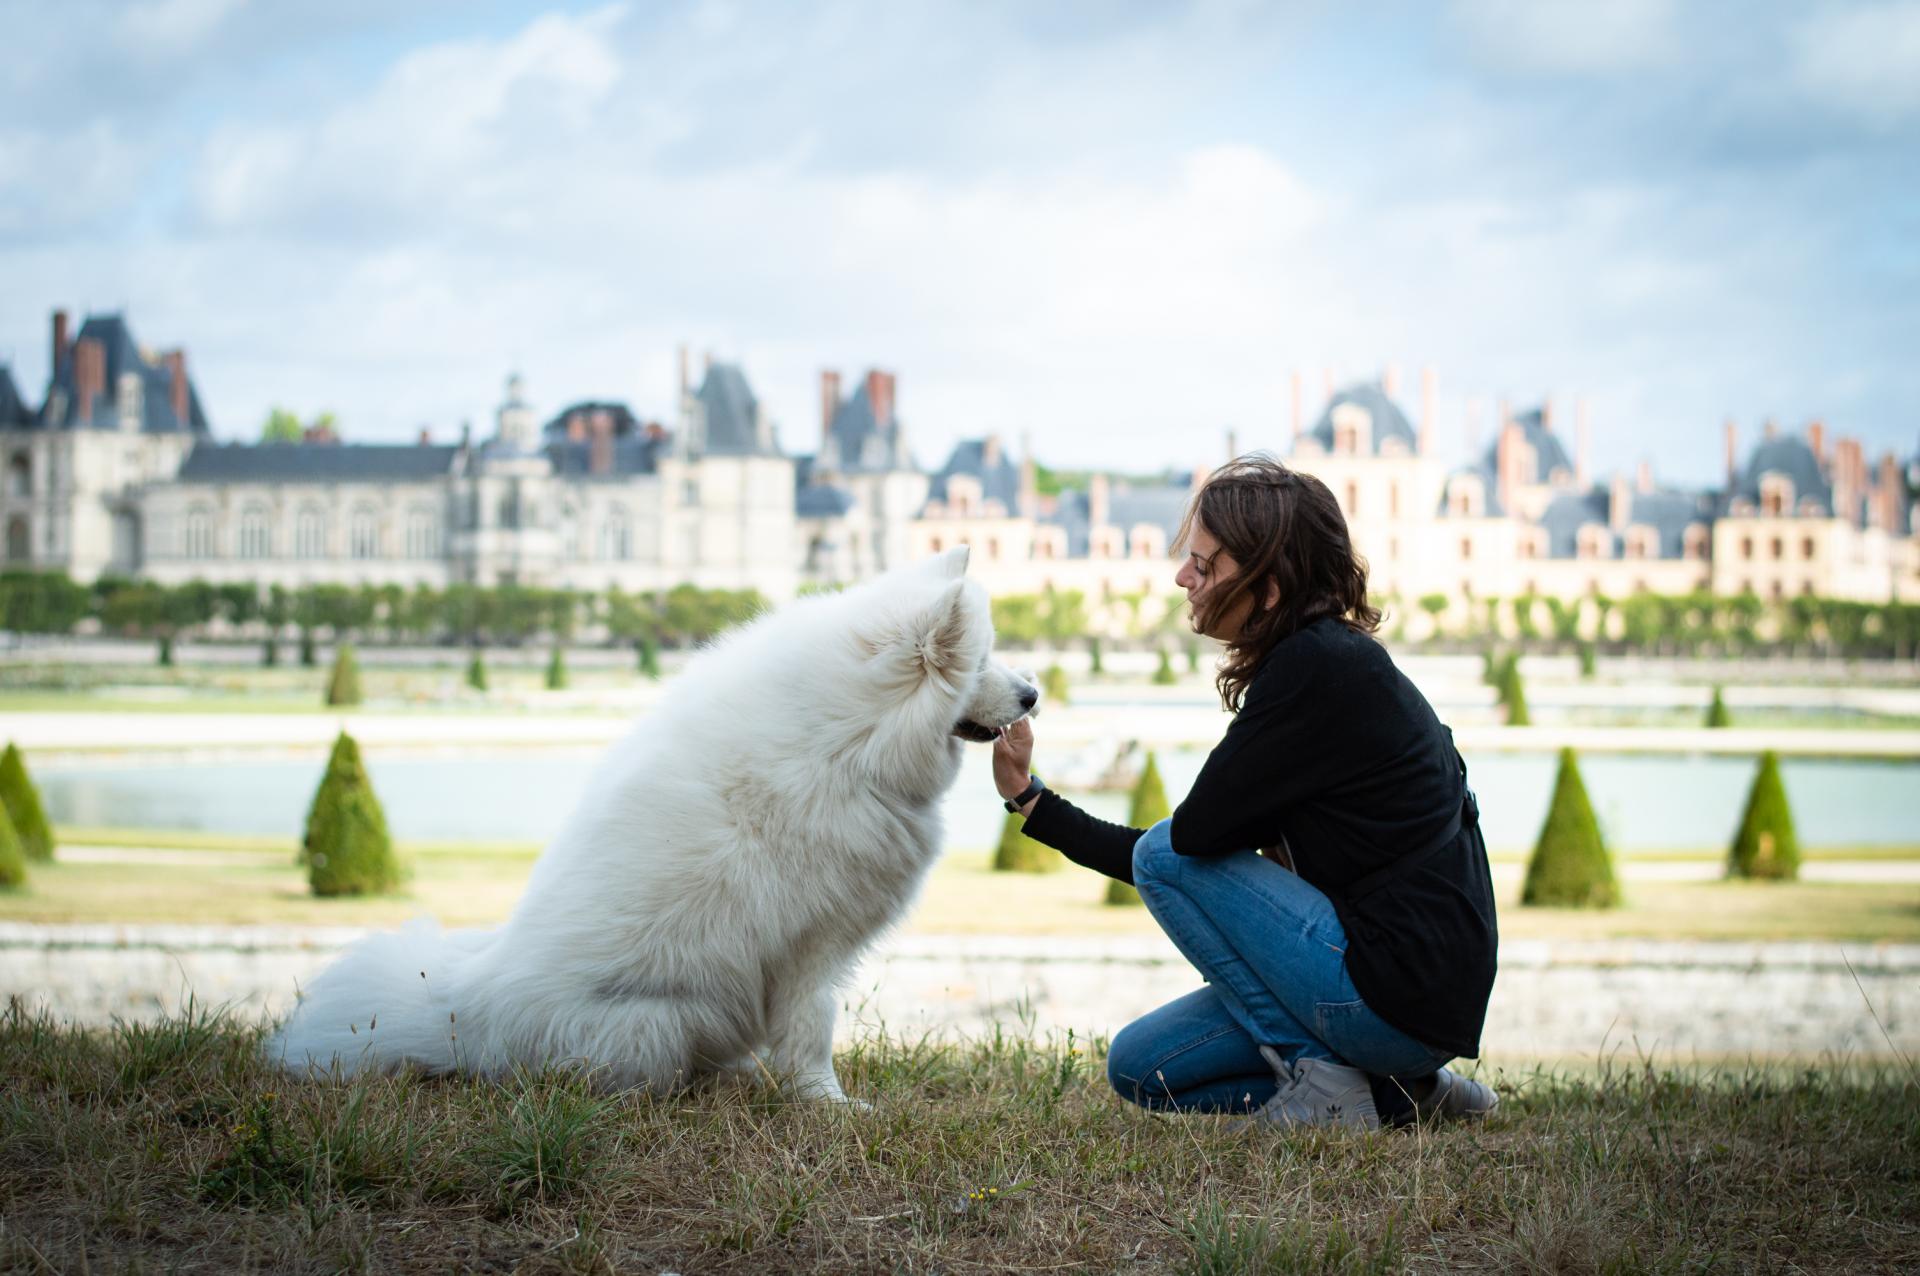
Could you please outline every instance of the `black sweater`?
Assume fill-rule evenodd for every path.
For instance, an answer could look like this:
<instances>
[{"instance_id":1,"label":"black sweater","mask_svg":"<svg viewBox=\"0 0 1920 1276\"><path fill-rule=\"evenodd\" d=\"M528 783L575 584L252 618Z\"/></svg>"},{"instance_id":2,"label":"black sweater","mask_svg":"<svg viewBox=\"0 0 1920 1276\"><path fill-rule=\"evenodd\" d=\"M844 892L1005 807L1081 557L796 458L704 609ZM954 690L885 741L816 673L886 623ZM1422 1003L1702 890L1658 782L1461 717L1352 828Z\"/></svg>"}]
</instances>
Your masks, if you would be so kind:
<instances>
[{"instance_id":1,"label":"black sweater","mask_svg":"<svg viewBox=\"0 0 1920 1276\"><path fill-rule=\"evenodd\" d=\"M1260 665L1239 711L1172 818L1171 841L1176 853L1205 857L1286 842L1300 877L1330 895L1348 936L1347 968L1361 997L1388 1023L1429 1046L1475 1058L1495 971L1497 938L1495 909L1483 839L1470 803L1456 833L1447 834L1466 797L1464 765L1429 704L1375 640L1325 618L1280 641ZM1133 845L1142 831L1098 820L1049 790L1041 794L1024 831L1086 867L1131 883Z\"/></svg>"}]
</instances>

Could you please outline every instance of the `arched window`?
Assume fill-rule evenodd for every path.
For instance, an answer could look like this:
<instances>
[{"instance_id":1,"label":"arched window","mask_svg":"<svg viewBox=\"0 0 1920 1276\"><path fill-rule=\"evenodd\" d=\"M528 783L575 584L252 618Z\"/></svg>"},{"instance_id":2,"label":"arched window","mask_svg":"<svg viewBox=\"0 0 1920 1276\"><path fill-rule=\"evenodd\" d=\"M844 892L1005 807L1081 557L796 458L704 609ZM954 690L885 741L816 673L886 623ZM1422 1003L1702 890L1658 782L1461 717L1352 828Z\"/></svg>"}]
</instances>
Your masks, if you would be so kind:
<instances>
[{"instance_id":1,"label":"arched window","mask_svg":"<svg viewBox=\"0 0 1920 1276\"><path fill-rule=\"evenodd\" d=\"M603 560L626 561L632 558L632 530L626 509L620 505L609 509L600 529L599 555Z\"/></svg>"},{"instance_id":2,"label":"arched window","mask_svg":"<svg viewBox=\"0 0 1920 1276\"><path fill-rule=\"evenodd\" d=\"M325 512L317 507L302 508L297 517L295 536L295 556L304 559L319 559L326 556L327 525Z\"/></svg>"},{"instance_id":3,"label":"arched window","mask_svg":"<svg viewBox=\"0 0 1920 1276\"><path fill-rule=\"evenodd\" d=\"M416 507L409 511L406 529L406 556L413 560L432 559L439 557L439 520L430 508Z\"/></svg>"},{"instance_id":4,"label":"arched window","mask_svg":"<svg viewBox=\"0 0 1920 1276\"><path fill-rule=\"evenodd\" d=\"M27 453L21 452L11 457L8 464L7 489L10 496L18 498L30 497L32 493L32 471L30 458Z\"/></svg>"},{"instance_id":5,"label":"arched window","mask_svg":"<svg viewBox=\"0 0 1920 1276\"><path fill-rule=\"evenodd\" d=\"M251 505L244 509L239 525L237 555L243 559L264 559L272 556L272 541L270 515L268 509L261 505Z\"/></svg>"},{"instance_id":6,"label":"arched window","mask_svg":"<svg viewBox=\"0 0 1920 1276\"><path fill-rule=\"evenodd\" d=\"M369 507L362 506L355 509L351 517L349 542L351 557L357 560L370 560L380 557L379 521L377 511Z\"/></svg>"},{"instance_id":7,"label":"arched window","mask_svg":"<svg viewBox=\"0 0 1920 1276\"><path fill-rule=\"evenodd\" d=\"M209 558L213 556L214 533L212 512L207 507L196 506L189 509L185 522L182 549L184 557L195 559Z\"/></svg>"},{"instance_id":8,"label":"arched window","mask_svg":"<svg viewBox=\"0 0 1920 1276\"><path fill-rule=\"evenodd\" d=\"M31 541L29 524L26 518L17 516L8 520L6 532L6 557L9 562L24 563L31 559Z\"/></svg>"}]
</instances>

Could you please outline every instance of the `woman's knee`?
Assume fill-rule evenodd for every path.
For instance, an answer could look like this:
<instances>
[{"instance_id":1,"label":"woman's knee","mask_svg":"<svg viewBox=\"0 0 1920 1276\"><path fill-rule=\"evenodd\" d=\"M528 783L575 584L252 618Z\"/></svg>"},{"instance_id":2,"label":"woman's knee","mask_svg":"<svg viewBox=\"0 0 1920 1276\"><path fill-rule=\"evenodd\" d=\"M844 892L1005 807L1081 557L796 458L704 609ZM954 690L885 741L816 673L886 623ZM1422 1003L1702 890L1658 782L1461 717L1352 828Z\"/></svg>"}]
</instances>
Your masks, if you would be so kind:
<instances>
[{"instance_id":1,"label":"woman's knee","mask_svg":"<svg viewBox=\"0 0 1920 1276\"><path fill-rule=\"evenodd\" d=\"M1150 1034L1137 1021L1122 1028L1113 1038L1107 1054L1107 1080L1116 1093L1130 1102L1143 1106L1151 1106L1147 1088L1157 1063L1154 1053L1157 1048ZM1158 1088L1164 1098L1165 1088L1163 1080Z\"/></svg>"},{"instance_id":2,"label":"woman's knee","mask_svg":"<svg viewBox=\"0 0 1920 1276\"><path fill-rule=\"evenodd\" d=\"M1134 846L1132 864L1136 886L1145 879L1164 877L1164 870L1173 860L1174 854L1170 840L1171 818L1158 822L1141 834Z\"/></svg>"}]
</instances>

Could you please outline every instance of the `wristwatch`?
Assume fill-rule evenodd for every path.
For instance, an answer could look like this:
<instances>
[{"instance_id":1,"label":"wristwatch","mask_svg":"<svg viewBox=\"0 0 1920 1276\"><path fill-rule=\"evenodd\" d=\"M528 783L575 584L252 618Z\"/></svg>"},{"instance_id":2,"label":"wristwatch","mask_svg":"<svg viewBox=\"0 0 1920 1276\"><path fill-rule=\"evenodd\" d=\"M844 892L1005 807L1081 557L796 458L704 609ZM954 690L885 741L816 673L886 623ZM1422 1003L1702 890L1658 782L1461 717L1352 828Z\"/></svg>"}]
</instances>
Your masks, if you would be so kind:
<instances>
[{"instance_id":1,"label":"wristwatch","mask_svg":"<svg viewBox=\"0 0 1920 1276\"><path fill-rule=\"evenodd\" d=\"M1031 801L1047 787L1037 775L1030 775L1029 783L1023 791L1014 798L1006 801L1004 806L1008 812L1017 812L1027 803Z\"/></svg>"}]
</instances>

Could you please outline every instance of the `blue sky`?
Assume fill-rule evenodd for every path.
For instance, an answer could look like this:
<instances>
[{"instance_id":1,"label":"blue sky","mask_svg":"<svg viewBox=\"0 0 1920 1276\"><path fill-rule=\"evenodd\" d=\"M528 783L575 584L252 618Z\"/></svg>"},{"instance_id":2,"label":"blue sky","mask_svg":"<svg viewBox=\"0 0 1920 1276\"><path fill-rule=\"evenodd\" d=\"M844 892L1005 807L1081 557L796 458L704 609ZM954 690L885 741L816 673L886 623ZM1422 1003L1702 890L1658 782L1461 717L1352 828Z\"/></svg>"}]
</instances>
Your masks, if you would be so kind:
<instances>
[{"instance_id":1,"label":"blue sky","mask_svg":"<svg viewBox=\"0 0 1920 1276\"><path fill-rule=\"evenodd\" d=\"M1720 422L1809 421L1909 457L1920 426L1920 3L1673 3L1145 4L695 3L574 5L157 0L128 4L0 2L10 73L0 84L0 353L30 396L45 382L48 311L126 308L142 341L184 346L219 434L250 437L270 404L338 412L350 437L372 441L488 423L506 372L521 369L541 410L586 397L623 397L647 418L672 418L677 344L742 362L795 452L818 437L817 371L892 368L917 455L935 465L959 436L1029 434L1045 460L1141 470L1218 461L1230 428L1243 446L1285 445L1291 369L1307 368L1310 400L1323 381L1438 367L1444 451L1488 438L1494 402L1590 399L1597 471L1650 459L1664 479L1708 483L1721 469Z\"/></svg>"}]
</instances>

